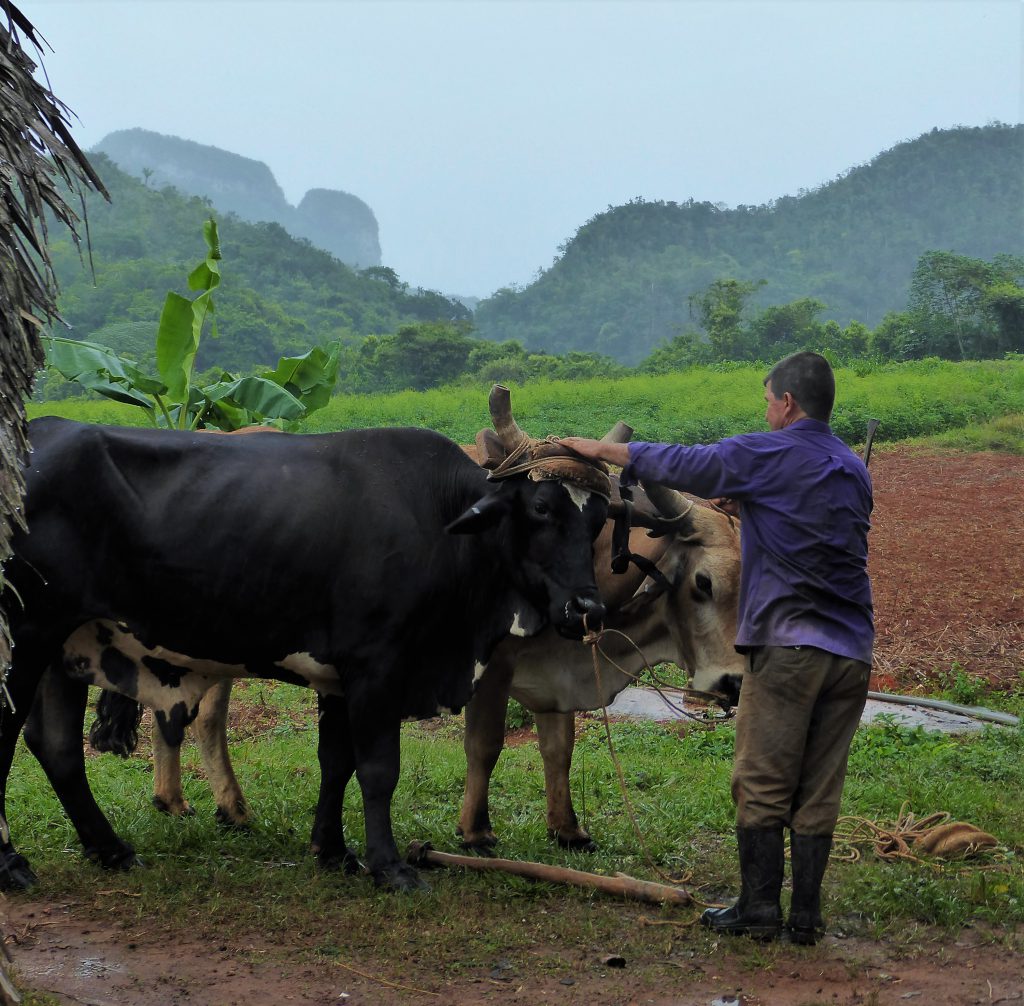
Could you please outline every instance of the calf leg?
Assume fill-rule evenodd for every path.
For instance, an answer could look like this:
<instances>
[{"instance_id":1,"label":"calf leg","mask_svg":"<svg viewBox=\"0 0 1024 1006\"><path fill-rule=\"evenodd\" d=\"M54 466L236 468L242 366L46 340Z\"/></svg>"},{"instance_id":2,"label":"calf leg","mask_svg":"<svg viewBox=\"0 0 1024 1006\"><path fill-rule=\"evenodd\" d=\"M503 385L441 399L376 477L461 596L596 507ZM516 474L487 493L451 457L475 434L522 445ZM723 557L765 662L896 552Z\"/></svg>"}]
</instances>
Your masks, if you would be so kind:
<instances>
[{"instance_id":1,"label":"calf leg","mask_svg":"<svg viewBox=\"0 0 1024 1006\"><path fill-rule=\"evenodd\" d=\"M230 678L226 678L211 687L203 696L195 723L195 731L203 763L217 806L216 818L222 824L234 827L245 827L248 823L249 813L245 799L233 770L227 745L227 721L232 682Z\"/></svg>"},{"instance_id":2,"label":"calf leg","mask_svg":"<svg viewBox=\"0 0 1024 1006\"><path fill-rule=\"evenodd\" d=\"M25 728L26 744L41 764L55 792L79 835L86 857L107 868L126 869L138 863L133 847L119 838L94 800L86 776L82 739L89 686L84 682L71 680L60 668L51 667L45 673Z\"/></svg>"},{"instance_id":3,"label":"calf leg","mask_svg":"<svg viewBox=\"0 0 1024 1006\"><path fill-rule=\"evenodd\" d=\"M163 736L162 732L154 721L152 736L154 771L154 787L152 803L159 811L175 816L189 816L195 813L184 797L181 780L181 772L180 745L168 743Z\"/></svg>"},{"instance_id":4,"label":"calf leg","mask_svg":"<svg viewBox=\"0 0 1024 1006\"><path fill-rule=\"evenodd\" d=\"M327 870L341 869L350 874L358 872L362 868L356 855L345 843L342 816L345 789L355 769L355 759L350 738L347 712L344 701L337 697L320 695L318 699L319 716L318 757L321 773L319 794L311 839L311 849L316 857L318 866Z\"/></svg>"},{"instance_id":5,"label":"calf leg","mask_svg":"<svg viewBox=\"0 0 1024 1006\"><path fill-rule=\"evenodd\" d=\"M490 667L481 679L475 692L465 711L464 749L467 763L467 771L463 803L457 832L462 838L462 846L484 852L498 844L489 819L489 781L503 748L507 708L511 675Z\"/></svg>"},{"instance_id":6,"label":"calf leg","mask_svg":"<svg viewBox=\"0 0 1024 1006\"><path fill-rule=\"evenodd\" d=\"M543 760L547 806L547 824L549 836L556 839L559 845L568 848L594 852L596 845L586 831L580 826L572 804L569 781L571 763L575 737L574 733L575 717L573 713L535 713L540 752Z\"/></svg>"},{"instance_id":7,"label":"calf leg","mask_svg":"<svg viewBox=\"0 0 1024 1006\"><path fill-rule=\"evenodd\" d=\"M248 824L248 808L232 767L227 742L227 719L232 681L229 677L212 685L202 697L194 724L194 728L204 768L217 805L216 819L227 826L244 827ZM153 803L160 811L176 816L193 815L194 811L185 798L182 787L180 745L168 742L162 730L154 723L152 739L154 756L154 788Z\"/></svg>"}]
</instances>

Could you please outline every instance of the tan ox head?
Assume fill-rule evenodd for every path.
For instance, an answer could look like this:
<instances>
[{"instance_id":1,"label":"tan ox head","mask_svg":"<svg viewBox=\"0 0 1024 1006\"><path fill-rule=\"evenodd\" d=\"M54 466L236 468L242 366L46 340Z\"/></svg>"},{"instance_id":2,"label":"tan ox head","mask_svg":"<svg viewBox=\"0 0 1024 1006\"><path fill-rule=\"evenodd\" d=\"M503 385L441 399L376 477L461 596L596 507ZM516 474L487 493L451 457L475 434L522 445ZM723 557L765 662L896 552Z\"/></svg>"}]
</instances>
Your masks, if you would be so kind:
<instances>
[{"instance_id":1,"label":"tan ox head","mask_svg":"<svg viewBox=\"0 0 1024 1006\"><path fill-rule=\"evenodd\" d=\"M635 521L672 529L653 539L641 525L630 531L630 550L654 562L670 586L666 591L633 564L621 575L611 572L613 523L609 519L594 545L595 574L599 592L607 609L604 626L611 631L602 638L601 647L609 659L601 661L601 688L597 689L589 647L564 646L547 636L507 642L491 665L503 664L510 675L515 669L511 695L535 713L601 708L632 681L645 662L673 661L688 672L692 689L721 694L723 706L736 704L746 660L735 649L740 571L740 523L721 512L661 486L648 486L649 493L636 491ZM476 461L480 460L479 446L463 446L463 450Z\"/></svg>"},{"instance_id":2,"label":"tan ox head","mask_svg":"<svg viewBox=\"0 0 1024 1006\"><path fill-rule=\"evenodd\" d=\"M736 704L746 659L735 650L740 574L740 525L737 520L698 501L659 486L647 486L647 501L637 492L635 520L641 522L653 512L668 520L669 532L653 539L640 527L630 533L630 549L655 563L666 582L649 578L633 565L621 576L610 571L611 547L610 522L595 545L595 562L599 590L608 610L605 627L620 629L642 648L649 663L671 660L690 672L690 688L722 695L727 705Z\"/></svg>"}]
</instances>

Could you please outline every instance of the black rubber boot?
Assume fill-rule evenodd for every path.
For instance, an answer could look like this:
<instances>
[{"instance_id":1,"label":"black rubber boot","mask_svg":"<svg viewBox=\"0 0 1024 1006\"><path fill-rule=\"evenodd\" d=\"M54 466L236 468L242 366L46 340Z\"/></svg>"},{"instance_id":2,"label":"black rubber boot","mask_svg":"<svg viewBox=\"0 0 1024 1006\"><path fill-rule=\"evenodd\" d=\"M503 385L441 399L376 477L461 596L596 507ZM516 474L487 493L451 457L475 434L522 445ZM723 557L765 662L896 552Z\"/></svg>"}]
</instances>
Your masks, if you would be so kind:
<instances>
[{"instance_id":1,"label":"black rubber boot","mask_svg":"<svg viewBox=\"0 0 1024 1006\"><path fill-rule=\"evenodd\" d=\"M736 904L730 908L705 910L701 917L702 925L714 931L734 935L744 935L763 941L775 940L780 934L782 926L780 895L784 870L784 845L782 826L775 828L736 828L741 876L741 894Z\"/></svg>"},{"instance_id":2,"label":"black rubber boot","mask_svg":"<svg viewBox=\"0 0 1024 1006\"><path fill-rule=\"evenodd\" d=\"M788 927L791 943L803 945L814 945L824 934L825 929L820 907L820 893L822 880L828 864L833 835L810 836L791 833L792 899Z\"/></svg>"}]
</instances>

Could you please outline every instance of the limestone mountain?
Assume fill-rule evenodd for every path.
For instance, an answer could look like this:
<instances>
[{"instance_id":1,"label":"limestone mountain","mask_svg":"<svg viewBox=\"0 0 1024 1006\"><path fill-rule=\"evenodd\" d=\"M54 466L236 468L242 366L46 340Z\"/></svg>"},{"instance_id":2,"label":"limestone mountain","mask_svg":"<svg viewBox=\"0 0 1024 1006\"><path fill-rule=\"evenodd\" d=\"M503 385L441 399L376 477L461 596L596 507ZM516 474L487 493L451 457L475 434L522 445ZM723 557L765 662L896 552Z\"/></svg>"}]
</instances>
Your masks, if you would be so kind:
<instances>
[{"instance_id":1,"label":"limestone mountain","mask_svg":"<svg viewBox=\"0 0 1024 1006\"><path fill-rule=\"evenodd\" d=\"M294 212L293 222L285 227L292 233L309 240L314 246L330 251L342 261L359 268L381 265L381 251L378 239L378 226L373 212L367 204L353 195L344 192L316 187L306 193Z\"/></svg>"},{"instance_id":2,"label":"limestone mountain","mask_svg":"<svg viewBox=\"0 0 1024 1006\"><path fill-rule=\"evenodd\" d=\"M211 146L138 128L110 132L92 150L103 153L121 169L153 188L172 186L184 194L208 198L218 212L233 212L244 221L278 223L292 236L304 238L349 265L359 269L382 265L377 221L371 208L356 196L343 191L319 188L307 192L297 208L290 205L267 164Z\"/></svg>"}]
</instances>

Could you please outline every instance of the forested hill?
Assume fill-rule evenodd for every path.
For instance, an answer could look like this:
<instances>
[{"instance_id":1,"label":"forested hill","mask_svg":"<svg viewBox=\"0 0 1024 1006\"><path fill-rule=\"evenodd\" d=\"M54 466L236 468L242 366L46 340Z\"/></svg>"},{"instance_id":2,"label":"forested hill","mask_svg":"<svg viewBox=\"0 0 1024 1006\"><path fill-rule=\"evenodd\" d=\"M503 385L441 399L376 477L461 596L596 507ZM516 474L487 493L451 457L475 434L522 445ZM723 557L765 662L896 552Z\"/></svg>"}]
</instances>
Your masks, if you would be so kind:
<instances>
[{"instance_id":1,"label":"forested hill","mask_svg":"<svg viewBox=\"0 0 1024 1006\"><path fill-rule=\"evenodd\" d=\"M713 204L634 201L599 214L581 227L552 266L526 289L503 289L480 304L475 315L479 334L492 340L516 339L528 347L559 353L575 349L601 352L634 364L664 340L693 327L687 298L719 277L765 282L754 301L761 306L814 297L825 304L824 316L845 324L854 319L874 327L887 312L905 307L911 273L925 250L948 250L988 260L998 253L1024 254L1024 126L997 125L934 131L887 151L820 188L764 205L727 209Z\"/></svg>"},{"instance_id":2,"label":"forested hill","mask_svg":"<svg viewBox=\"0 0 1024 1006\"><path fill-rule=\"evenodd\" d=\"M293 238L277 223L247 224L232 214L213 213L207 200L183 195L173 188L153 189L119 170L101 153L90 158L111 194L111 203L90 194L86 206L95 278L61 228L52 230L51 252L61 291L58 307L76 337L99 342L144 363L152 355L157 324L166 293L171 290L190 296L185 277L206 255L202 224L212 213L218 221L223 256L222 283L215 296L219 340L204 340L199 363L242 371L275 364L280 354L305 352L310 346L338 339L352 343L367 335L393 332L405 322L468 320L469 310L436 292L410 289L386 266L357 271L304 240Z\"/></svg>"}]
</instances>

